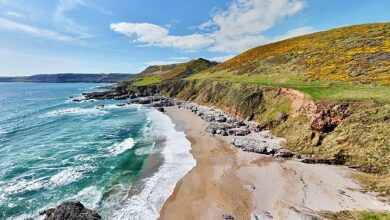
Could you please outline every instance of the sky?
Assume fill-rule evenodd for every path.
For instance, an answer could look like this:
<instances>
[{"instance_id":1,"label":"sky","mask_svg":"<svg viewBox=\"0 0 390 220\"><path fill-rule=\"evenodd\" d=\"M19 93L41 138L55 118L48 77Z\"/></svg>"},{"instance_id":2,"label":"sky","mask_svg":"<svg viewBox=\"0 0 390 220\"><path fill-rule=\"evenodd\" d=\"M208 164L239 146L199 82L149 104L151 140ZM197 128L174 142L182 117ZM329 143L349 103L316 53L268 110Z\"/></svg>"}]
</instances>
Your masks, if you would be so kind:
<instances>
[{"instance_id":1,"label":"sky","mask_svg":"<svg viewBox=\"0 0 390 220\"><path fill-rule=\"evenodd\" d=\"M49 73L138 73L148 66L189 61L200 57L218 61L223 61L254 47L296 36L348 25L390 21L390 0L185 0L13 0L0 0L0 76L16 76Z\"/></svg>"}]
</instances>

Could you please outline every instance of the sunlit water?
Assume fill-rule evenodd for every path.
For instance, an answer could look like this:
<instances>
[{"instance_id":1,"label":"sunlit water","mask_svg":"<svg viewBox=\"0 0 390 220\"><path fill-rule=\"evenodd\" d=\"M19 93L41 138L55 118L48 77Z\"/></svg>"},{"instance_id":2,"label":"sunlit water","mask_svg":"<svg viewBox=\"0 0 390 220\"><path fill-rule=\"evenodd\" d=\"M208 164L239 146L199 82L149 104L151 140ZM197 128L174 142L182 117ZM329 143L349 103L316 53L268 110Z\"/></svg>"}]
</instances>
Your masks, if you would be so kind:
<instances>
[{"instance_id":1,"label":"sunlit water","mask_svg":"<svg viewBox=\"0 0 390 220\"><path fill-rule=\"evenodd\" d=\"M171 193L177 181L194 166L195 162L189 152L190 144L185 138L184 133L175 130L174 125L168 117L155 110L135 105L116 106L125 101L94 101L74 103L70 101L69 96L79 96L84 92L92 91L103 84L41 84L19 83L0 83L0 219L15 219L38 218L38 212L46 208L54 207L64 201L81 201L86 207L97 210L105 219L156 219L163 203ZM104 104L104 108L99 107Z\"/></svg>"}]
</instances>

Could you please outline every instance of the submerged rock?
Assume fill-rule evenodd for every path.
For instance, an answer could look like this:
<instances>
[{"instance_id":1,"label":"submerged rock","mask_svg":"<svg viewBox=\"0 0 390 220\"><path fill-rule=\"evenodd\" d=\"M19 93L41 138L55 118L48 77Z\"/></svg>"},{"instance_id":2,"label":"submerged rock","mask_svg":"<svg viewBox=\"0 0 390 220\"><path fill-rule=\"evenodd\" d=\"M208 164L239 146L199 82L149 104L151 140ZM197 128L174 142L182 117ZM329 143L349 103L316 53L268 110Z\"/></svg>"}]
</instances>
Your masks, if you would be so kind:
<instances>
[{"instance_id":1,"label":"submerged rock","mask_svg":"<svg viewBox=\"0 0 390 220\"><path fill-rule=\"evenodd\" d=\"M227 213L224 213L222 217L223 217L224 220L234 220L235 218L231 215Z\"/></svg>"},{"instance_id":2,"label":"submerged rock","mask_svg":"<svg viewBox=\"0 0 390 220\"><path fill-rule=\"evenodd\" d=\"M43 215L45 215L45 220L101 220L102 218L98 213L92 210L87 209L79 202L65 202L55 208L48 209L43 211L38 214Z\"/></svg>"}]
</instances>

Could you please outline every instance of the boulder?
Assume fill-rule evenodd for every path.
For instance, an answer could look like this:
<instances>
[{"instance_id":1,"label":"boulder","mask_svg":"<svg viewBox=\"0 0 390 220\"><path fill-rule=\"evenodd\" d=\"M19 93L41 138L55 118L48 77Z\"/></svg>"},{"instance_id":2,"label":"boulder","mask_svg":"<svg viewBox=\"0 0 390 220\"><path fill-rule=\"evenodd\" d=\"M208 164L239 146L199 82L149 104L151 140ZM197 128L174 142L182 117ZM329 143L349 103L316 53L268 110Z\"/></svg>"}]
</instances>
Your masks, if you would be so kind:
<instances>
[{"instance_id":1,"label":"boulder","mask_svg":"<svg viewBox=\"0 0 390 220\"><path fill-rule=\"evenodd\" d=\"M227 136L227 129L228 129L232 128L230 124L224 123L211 123L207 126L206 131L207 132L211 134L219 134L225 136Z\"/></svg>"},{"instance_id":2,"label":"boulder","mask_svg":"<svg viewBox=\"0 0 390 220\"><path fill-rule=\"evenodd\" d=\"M165 112L165 109L162 107L160 107L156 109L160 112Z\"/></svg>"},{"instance_id":3,"label":"boulder","mask_svg":"<svg viewBox=\"0 0 390 220\"><path fill-rule=\"evenodd\" d=\"M87 209L79 202L65 202L55 208L48 209L43 211L38 214L43 215L45 215L44 219L47 220L99 220L103 218L96 212L92 210Z\"/></svg>"},{"instance_id":4,"label":"boulder","mask_svg":"<svg viewBox=\"0 0 390 220\"><path fill-rule=\"evenodd\" d=\"M294 155L295 154L290 151L286 149L280 149L275 153L274 157L281 158L292 158Z\"/></svg>"},{"instance_id":5,"label":"boulder","mask_svg":"<svg viewBox=\"0 0 390 220\"><path fill-rule=\"evenodd\" d=\"M251 133L249 129L245 127L237 127L239 128L234 128L230 129L227 131L229 135L234 136L245 136Z\"/></svg>"}]
</instances>

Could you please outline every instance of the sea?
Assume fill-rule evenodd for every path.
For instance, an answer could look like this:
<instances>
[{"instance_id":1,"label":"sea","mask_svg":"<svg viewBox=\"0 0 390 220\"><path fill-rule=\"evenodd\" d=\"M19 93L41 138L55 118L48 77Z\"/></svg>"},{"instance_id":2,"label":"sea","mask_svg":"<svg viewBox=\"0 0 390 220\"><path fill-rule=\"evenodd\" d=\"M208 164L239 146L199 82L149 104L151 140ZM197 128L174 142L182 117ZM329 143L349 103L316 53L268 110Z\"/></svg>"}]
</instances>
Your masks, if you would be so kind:
<instances>
[{"instance_id":1,"label":"sea","mask_svg":"<svg viewBox=\"0 0 390 220\"><path fill-rule=\"evenodd\" d=\"M139 105L122 105L125 101L106 100L102 101L95 100L72 102L72 98L79 98L84 92L100 91L105 84L89 84L79 83L59 84L37 83L0 83L0 219L42 219L38 212L55 207L65 201L81 201L87 208L95 210L105 219L129 219L150 220L159 218L159 212L163 204L173 191L176 184L196 163L190 152L190 143L186 138L184 132L178 131L170 118L157 110Z\"/></svg>"}]
</instances>

